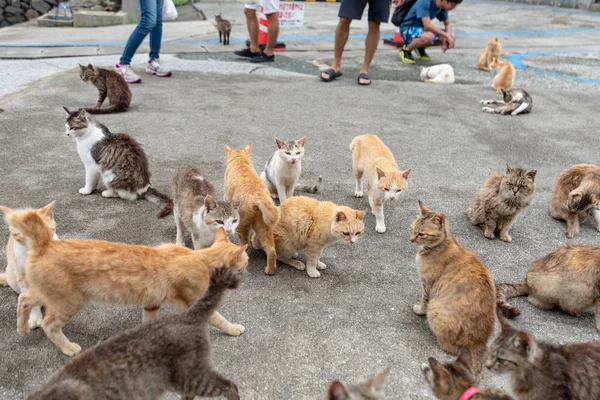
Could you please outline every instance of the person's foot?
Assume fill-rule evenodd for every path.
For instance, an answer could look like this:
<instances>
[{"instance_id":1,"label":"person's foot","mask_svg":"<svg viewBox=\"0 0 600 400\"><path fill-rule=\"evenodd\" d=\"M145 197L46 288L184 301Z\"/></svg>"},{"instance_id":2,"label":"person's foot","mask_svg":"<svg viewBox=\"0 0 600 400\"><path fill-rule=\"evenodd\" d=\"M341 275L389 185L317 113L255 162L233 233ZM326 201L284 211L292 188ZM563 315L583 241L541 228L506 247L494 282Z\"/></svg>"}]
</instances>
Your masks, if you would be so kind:
<instances>
[{"instance_id":1,"label":"person's foot","mask_svg":"<svg viewBox=\"0 0 600 400\"><path fill-rule=\"evenodd\" d=\"M263 52L261 52L257 55L256 55L250 59L250 62L254 63L273 62L274 60L274 54L269 56Z\"/></svg>"},{"instance_id":2,"label":"person's foot","mask_svg":"<svg viewBox=\"0 0 600 400\"><path fill-rule=\"evenodd\" d=\"M248 48L246 48L246 49L234 51L234 54L238 56L248 58L252 58L258 55L259 55L260 52L253 52Z\"/></svg>"},{"instance_id":3,"label":"person's foot","mask_svg":"<svg viewBox=\"0 0 600 400\"><path fill-rule=\"evenodd\" d=\"M159 59L153 59L148 61L148 63L146 67L145 72L150 75L155 75L159 77L169 77L172 75L171 71L165 68L162 64Z\"/></svg>"},{"instance_id":4,"label":"person's foot","mask_svg":"<svg viewBox=\"0 0 600 400\"><path fill-rule=\"evenodd\" d=\"M408 50L406 46L403 47L403 48L398 54L404 64L416 64L416 62L412 57L412 51Z\"/></svg>"},{"instance_id":5,"label":"person's foot","mask_svg":"<svg viewBox=\"0 0 600 400\"><path fill-rule=\"evenodd\" d=\"M425 48L417 48L416 50L415 48L415 53L418 59L419 59L422 61L431 61L431 57L426 53Z\"/></svg>"},{"instance_id":6,"label":"person's foot","mask_svg":"<svg viewBox=\"0 0 600 400\"><path fill-rule=\"evenodd\" d=\"M141 83L141 78L131 69L130 65L124 65L116 64L114 68L114 70L124 78L126 82L130 84Z\"/></svg>"}]
</instances>

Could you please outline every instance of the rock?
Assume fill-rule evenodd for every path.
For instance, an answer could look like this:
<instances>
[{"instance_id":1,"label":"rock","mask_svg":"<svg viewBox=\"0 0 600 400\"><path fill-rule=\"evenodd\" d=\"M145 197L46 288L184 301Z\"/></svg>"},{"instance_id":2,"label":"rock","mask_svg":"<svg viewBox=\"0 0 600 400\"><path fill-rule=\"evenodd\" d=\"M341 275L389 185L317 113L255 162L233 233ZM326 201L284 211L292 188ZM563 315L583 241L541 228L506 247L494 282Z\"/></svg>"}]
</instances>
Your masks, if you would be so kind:
<instances>
[{"instance_id":1,"label":"rock","mask_svg":"<svg viewBox=\"0 0 600 400\"><path fill-rule=\"evenodd\" d=\"M43 0L47 3L53 6L56 6L58 4L56 0Z\"/></svg>"},{"instance_id":2,"label":"rock","mask_svg":"<svg viewBox=\"0 0 600 400\"><path fill-rule=\"evenodd\" d=\"M27 10L31 8L30 4L24 3L26 2L21 2L20 7L25 10Z\"/></svg>"},{"instance_id":3,"label":"rock","mask_svg":"<svg viewBox=\"0 0 600 400\"><path fill-rule=\"evenodd\" d=\"M51 5L41 0L34 0L36 1L32 1L31 5L33 9L37 11L41 14L45 14L46 13L51 9Z\"/></svg>"},{"instance_id":4,"label":"rock","mask_svg":"<svg viewBox=\"0 0 600 400\"><path fill-rule=\"evenodd\" d=\"M21 5L21 4L19 0L12 0L14 1L10 1L10 5L14 6L15 7L20 7Z\"/></svg>"},{"instance_id":5,"label":"rock","mask_svg":"<svg viewBox=\"0 0 600 400\"><path fill-rule=\"evenodd\" d=\"M15 15L19 15L24 13L24 10L19 7L15 7L15 6L10 5L6 7L5 8L5 13Z\"/></svg>"},{"instance_id":6,"label":"rock","mask_svg":"<svg viewBox=\"0 0 600 400\"><path fill-rule=\"evenodd\" d=\"M95 5L90 9L93 11L104 11L104 7L100 5Z\"/></svg>"},{"instance_id":7,"label":"rock","mask_svg":"<svg viewBox=\"0 0 600 400\"><path fill-rule=\"evenodd\" d=\"M25 12L25 15L29 20L38 18L40 15L41 14L33 9L30 9Z\"/></svg>"},{"instance_id":8,"label":"rock","mask_svg":"<svg viewBox=\"0 0 600 400\"><path fill-rule=\"evenodd\" d=\"M24 22L27 20L25 16L23 15L13 15L15 16L10 16L6 17L6 21L10 23L8 24L15 24L19 23Z\"/></svg>"},{"instance_id":9,"label":"rock","mask_svg":"<svg viewBox=\"0 0 600 400\"><path fill-rule=\"evenodd\" d=\"M6 0L0 0L0 9L5 7L6 5Z\"/></svg>"}]
</instances>

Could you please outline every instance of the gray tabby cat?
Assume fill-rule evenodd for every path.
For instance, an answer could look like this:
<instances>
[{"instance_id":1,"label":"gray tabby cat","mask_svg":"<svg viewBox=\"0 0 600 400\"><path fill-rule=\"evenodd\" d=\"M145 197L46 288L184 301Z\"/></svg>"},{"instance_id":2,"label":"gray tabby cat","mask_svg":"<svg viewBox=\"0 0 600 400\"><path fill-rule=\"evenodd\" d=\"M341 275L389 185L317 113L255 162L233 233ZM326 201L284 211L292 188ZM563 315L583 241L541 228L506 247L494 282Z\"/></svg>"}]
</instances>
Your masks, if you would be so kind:
<instances>
[{"instance_id":1,"label":"gray tabby cat","mask_svg":"<svg viewBox=\"0 0 600 400\"><path fill-rule=\"evenodd\" d=\"M100 123L83 109L72 111L63 106L68 115L66 125L66 135L75 138L78 152L85 168L85 186L78 191L83 195L89 195L97 188L101 180L106 188L102 193L103 198L118 197L128 200L135 200L139 198L145 198L160 206L156 216L162 218L170 214L173 208L173 203L170 198L154 189L150 184L150 175L146 154L138 142L127 134L112 134L108 128Z\"/></svg>"},{"instance_id":2,"label":"gray tabby cat","mask_svg":"<svg viewBox=\"0 0 600 400\"><path fill-rule=\"evenodd\" d=\"M496 113L504 115L509 114L513 116L520 114L531 112L533 102L531 96L524 89L513 89L509 90L501 89L504 99L503 101L487 100L481 100L480 105L496 105L499 107L483 107L482 111L490 113Z\"/></svg>"},{"instance_id":3,"label":"gray tabby cat","mask_svg":"<svg viewBox=\"0 0 600 400\"><path fill-rule=\"evenodd\" d=\"M513 168L506 163L506 174L498 173L490 175L478 190L469 211L469 218L472 224L483 228L485 238L494 239L497 231L501 240L511 243L512 239L508 232L512 225L517 214L529 206L536 190L535 178L538 171Z\"/></svg>"},{"instance_id":4,"label":"gray tabby cat","mask_svg":"<svg viewBox=\"0 0 600 400\"><path fill-rule=\"evenodd\" d=\"M216 201L216 191L198 166L186 166L179 169L173 180L172 190L174 205L174 216L177 228L176 244L185 245L185 231L190 231L195 250L209 247L214 243L217 230L222 226L228 236L234 234L239 223L239 200L232 202Z\"/></svg>"},{"instance_id":5,"label":"gray tabby cat","mask_svg":"<svg viewBox=\"0 0 600 400\"><path fill-rule=\"evenodd\" d=\"M323 178L319 177L317 184L313 186L305 185L297 185L301 172L301 160L304 155L304 147L306 136L298 140L293 140L285 142L276 138L278 149L270 158L260 176L262 180L267 186L273 198L279 198L280 203L293 196L294 190L310 193L317 193Z\"/></svg>"},{"instance_id":6,"label":"gray tabby cat","mask_svg":"<svg viewBox=\"0 0 600 400\"><path fill-rule=\"evenodd\" d=\"M511 391L517 400L588 400L600 398L600 341L576 344L560 345L539 341L525 332L516 330L510 326L498 311L498 317L502 330L490 345L489 350L489 357L485 364L487 368L498 373L510 373Z\"/></svg>"},{"instance_id":7,"label":"gray tabby cat","mask_svg":"<svg viewBox=\"0 0 600 400\"><path fill-rule=\"evenodd\" d=\"M238 275L229 268L221 268L214 271L206 294L187 310L181 313L164 317L145 323L91 347L72 359L40 389L27 398L31 400L99 399L126 400L158 399L166 392L180 393L182 399L191 400L196 396L211 397L224 397L230 400L239 400L237 385L213 370L211 358L211 345L207 322L218 306L226 288L237 288L239 280Z\"/></svg>"},{"instance_id":8,"label":"gray tabby cat","mask_svg":"<svg viewBox=\"0 0 600 400\"><path fill-rule=\"evenodd\" d=\"M390 370L388 369L360 384L348 386L344 386L341 382L337 381L331 384L328 393L327 400L385 400L385 390L386 382Z\"/></svg>"}]
</instances>

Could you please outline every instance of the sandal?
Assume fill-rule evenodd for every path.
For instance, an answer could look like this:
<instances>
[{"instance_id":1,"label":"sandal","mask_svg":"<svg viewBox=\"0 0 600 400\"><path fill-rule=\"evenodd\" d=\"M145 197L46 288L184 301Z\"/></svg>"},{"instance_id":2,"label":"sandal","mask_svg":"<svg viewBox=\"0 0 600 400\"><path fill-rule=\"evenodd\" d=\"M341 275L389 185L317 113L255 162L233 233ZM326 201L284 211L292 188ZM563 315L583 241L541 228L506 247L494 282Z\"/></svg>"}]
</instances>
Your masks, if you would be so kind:
<instances>
[{"instance_id":1,"label":"sandal","mask_svg":"<svg viewBox=\"0 0 600 400\"><path fill-rule=\"evenodd\" d=\"M360 73L357 78L358 84L361 85L366 86L371 84L371 80L368 74L364 73ZM367 83L361 83L360 79L364 79L370 81Z\"/></svg>"},{"instance_id":2,"label":"sandal","mask_svg":"<svg viewBox=\"0 0 600 400\"><path fill-rule=\"evenodd\" d=\"M335 71L331 68L325 70L320 72L320 79L325 82L329 82L335 80L335 79L340 77L343 75L341 71L337 72ZM328 77L330 78L324 78L323 75L324 73L330 76Z\"/></svg>"}]
</instances>

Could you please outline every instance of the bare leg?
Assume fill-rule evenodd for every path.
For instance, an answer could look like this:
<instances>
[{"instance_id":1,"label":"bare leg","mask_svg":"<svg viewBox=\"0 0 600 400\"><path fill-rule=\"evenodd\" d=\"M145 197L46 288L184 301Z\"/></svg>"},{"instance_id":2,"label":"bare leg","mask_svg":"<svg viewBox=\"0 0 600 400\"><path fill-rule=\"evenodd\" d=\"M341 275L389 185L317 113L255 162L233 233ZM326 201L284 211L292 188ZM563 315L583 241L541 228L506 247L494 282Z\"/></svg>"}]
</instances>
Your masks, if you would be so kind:
<instances>
[{"instance_id":1,"label":"bare leg","mask_svg":"<svg viewBox=\"0 0 600 400\"><path fill-rule=\"evenodd\" d=\"M208 322L213 326L231 336L238 336L242 334L245 330L244 326L237 324L232 324L228 321L219 313L215 311L210 317Z\"/></svg>"},{"instance_id":2,"label":"bare leg","mask_svg":"<svg viewBox=\"0 0 600 400\"><path fill-rule=\"evenodd\" d=\"M343 52L349 36L350 25L353 19L348 18L340 17L339 22L336 28L335 36L334 53L334 61L331 68L336 72L341 71L341 64ZM322 72L321 76L326 79L332 78L327 74Z\"/></svg>"},{"instance_id":3,"label":"bare leg","mask_svg":"<svg viewBox=\"0 0 600 400\"><path fill-rule=\"evenodd\" d=\"M365 43L365 56L363 64L360 70L360 73L368 74L369 68L376 51L379 42L380 36L380 23L373 21L369 21L369 29ZM367 84L371 81L366 79L361 78L359 83Z\"/></svg>"},{"instance_id":4,"label":"bare leg","mask_svg":"<svg viewBox=\"0 0 600 400\"><path fill-rule=\"evenodd\" d=\"M434 39L435 39L435 35L431 32L425 31L420 37L413 40L407 47L408 50L413 50L419 48L427 47L431 46Z\"/></svg>"},{"instance_id":5,"label":"bare leg","mask_svg":"<svg viewBox=\"0 0 600 400\"><path fill-rule=\"evenodd\" d=\"M250 51L254 53L258 53L259 51L258 39L259 25L256 14L256 10L244 8L246 18L246 22L248 30L250 41Z\"/></svg>"},{"instance_id":6,"label":"bare leg","mask_svg":"<svg viewBox=\"0 0 600 400\"><path fill-rule=\"evenodd\" d=\"M277 12L266 15L267 19L268 27L268 35L266 47L264 51L266 55L270 56L274 54L273 53L276 43L279 32L279 12Z\"/></svg>"}]
</instances>

